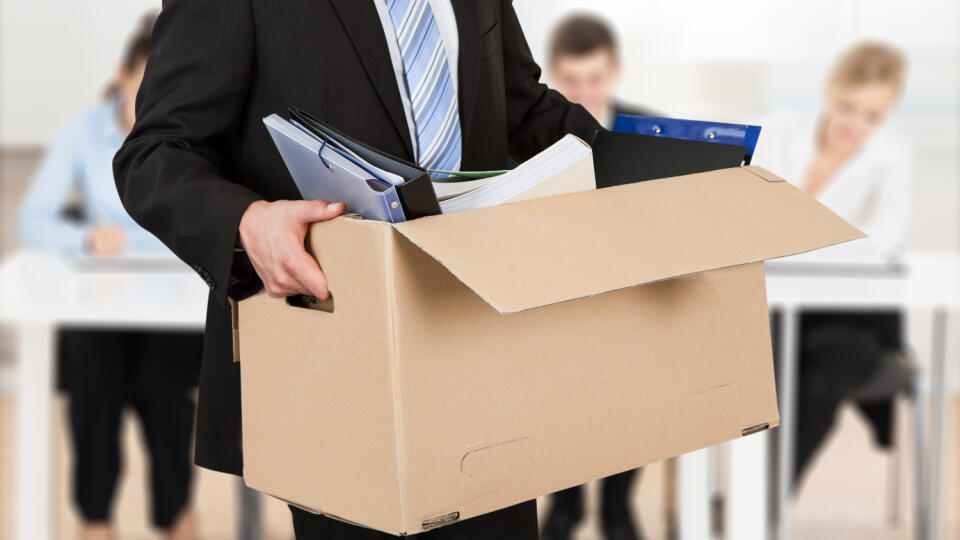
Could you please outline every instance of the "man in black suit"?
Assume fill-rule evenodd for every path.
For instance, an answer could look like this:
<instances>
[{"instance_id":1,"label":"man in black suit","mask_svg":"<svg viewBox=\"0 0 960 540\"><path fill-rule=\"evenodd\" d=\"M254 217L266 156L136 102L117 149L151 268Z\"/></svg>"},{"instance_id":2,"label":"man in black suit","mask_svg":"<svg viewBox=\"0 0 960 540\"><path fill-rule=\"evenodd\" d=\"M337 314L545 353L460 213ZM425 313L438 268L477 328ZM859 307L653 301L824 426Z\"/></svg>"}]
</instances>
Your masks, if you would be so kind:
<instances>
[{"instance_id":1,"label":"man in black suit","mask_svg":"<svg viewBox=\"0 0 960 540\"><path fill-rule=\"evenodd\" d=\"M568 17L558 24L552 33L547 67L549 79L554 87L570 101L581 104L606 128L611 129L618 115L659 116L648 109L627 105L615 98L614 91L619 81L621 67L619 51L614 32L606 22L594 16L577 14ZM606 540L639 540L643 538L643 530L635 525L629 502L629 496L634 480L642 469L623 472L603 479L601 483L601 527ZM542 540L569 540L584 513L583 492L580 485L555 493L542 535Z\"/></svg>"},{"instance_id":2,"label":"man in black suit","mask_svg":"<svg viewBox=\"0 0 960 540\"><path fill-rule=\"evenodd\" d=\"M206 281L210 288L198 408L196 462L202 467L242 475L239 366L232 361L230 298L241 299L264 287L274 297L303 293L327 298L326 278L303 246L308 223L332 218L344 211L343 204L299 200L299 195L260 119L294 104L374 147L422 165L451 165L465 169L503 169L511 158L522 162L570 132L588 140L599 126L586 111L538 82L539 76L510 0L165 0L154 34L154 45L138 99L136 125L115 159L115 177L124 205L137 222L155 234ZM426 538L537 538L535 502L529 502L420 535ZM297 538L379 538L381 534L293 509ZM430 111L442 111L439 121Z\"/></svg>"}]
</instances>

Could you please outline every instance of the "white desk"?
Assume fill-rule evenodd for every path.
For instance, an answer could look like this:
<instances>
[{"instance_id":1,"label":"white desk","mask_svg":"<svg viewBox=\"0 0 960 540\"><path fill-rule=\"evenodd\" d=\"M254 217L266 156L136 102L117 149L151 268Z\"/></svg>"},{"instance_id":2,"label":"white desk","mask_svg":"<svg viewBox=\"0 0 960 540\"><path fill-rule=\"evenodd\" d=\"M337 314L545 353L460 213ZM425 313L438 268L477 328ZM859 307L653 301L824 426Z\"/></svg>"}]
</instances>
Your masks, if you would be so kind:
<instances>
[{"instance_id":1,"label":"white desk","mask_svg":"<svg viewBox=\"0 0 960 540\"><path fill-rule=\"evenodd\" d=\"M17 540L45 540L53 538L51 395L53 391L54 347L57 327L69 325L121 328L203 329L208 288L186 265L167 264L155 270L105 267L80 270L53 256L17 251L0 263L0 322L14 328L17 340L19 405L17 415L18 472L16 492Z\"/></svg>"},{"instance_id":2,"label":"white desk","mask_svg":"<svg viewBox=\"0 0 960 540\"><path fill-rule=\"evenodd\" d=\"M921 480L922 496L917 534L921 540L938 539L941 507L945 382L946 319L948 312L960 310L960 257L948 255L910 257L907 261L907 271L900 276L864 275L794 275L778 273L775 268L768 271L767 292L770 309L780 312L778 393L781 405L780 453L773 479L768 476L770 438L777 432L769 432L734 441L728 445L731 485L724 514L726 538L741 540L773 538L777 540L787 540L789 528L789 488L793 463L792 451L795 431L798 313L809 309L864 310L895 309L932 311L934 318L934 334L928 377L931 394L929 465ZM681 533L684 538L706 538L709 533L707 492L709 469L706 450L685 455L681 460ZM767 520L767 511L772 512L772 520Z\"/></svg>"}]
</instances>

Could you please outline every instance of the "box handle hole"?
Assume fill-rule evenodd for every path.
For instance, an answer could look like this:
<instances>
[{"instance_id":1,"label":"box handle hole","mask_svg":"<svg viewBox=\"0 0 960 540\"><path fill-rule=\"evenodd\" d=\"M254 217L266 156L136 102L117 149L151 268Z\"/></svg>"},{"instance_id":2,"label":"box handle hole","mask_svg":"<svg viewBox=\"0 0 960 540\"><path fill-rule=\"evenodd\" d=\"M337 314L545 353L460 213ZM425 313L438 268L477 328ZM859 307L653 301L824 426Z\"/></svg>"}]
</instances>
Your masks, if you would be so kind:
<instances>
[{"instance_id":1,"label":"box handle hole","mask_svg":"<svg viewBox=\"0 0 960 540\"><path fill-rule=\"evenodd\" d=\"M286 303L291 306L295 307L308 309L330 313L334 313L334 298L332 292L327 300L320 300L314 296L301 294L286 297Z\"/></svg>"}]
</instances>

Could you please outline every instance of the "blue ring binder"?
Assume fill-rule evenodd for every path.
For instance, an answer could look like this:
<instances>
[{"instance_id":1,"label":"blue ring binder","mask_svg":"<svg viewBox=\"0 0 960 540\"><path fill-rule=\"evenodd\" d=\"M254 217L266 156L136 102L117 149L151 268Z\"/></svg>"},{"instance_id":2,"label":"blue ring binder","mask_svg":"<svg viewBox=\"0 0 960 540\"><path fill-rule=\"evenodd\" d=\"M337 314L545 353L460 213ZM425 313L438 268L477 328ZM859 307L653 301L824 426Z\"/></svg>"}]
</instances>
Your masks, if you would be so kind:
<instances>
[{"instance_id":1,"label":"blue ring binder","mask_svg":"<svg viewBox=\"0 0 960 540\"><path fill-rule=\"evenodd\" d=\"M735 124L657 117L648 117L629 115L619 115L616 120L613 131L657 136L680 139L721 143L745 146L746 151L744 163L749 165L753 156L761 130L760 126L741 124Z\"/></svg>"}]
</instances>

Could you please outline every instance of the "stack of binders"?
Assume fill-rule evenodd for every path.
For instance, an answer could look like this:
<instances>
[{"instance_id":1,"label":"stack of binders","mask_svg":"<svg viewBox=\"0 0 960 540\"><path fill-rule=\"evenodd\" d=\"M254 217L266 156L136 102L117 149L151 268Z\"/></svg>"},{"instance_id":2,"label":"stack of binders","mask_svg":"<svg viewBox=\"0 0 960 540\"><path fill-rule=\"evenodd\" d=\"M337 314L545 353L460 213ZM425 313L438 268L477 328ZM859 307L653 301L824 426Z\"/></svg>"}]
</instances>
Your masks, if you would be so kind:
<instances>
[{"instance_id":1,"label":"stack of binders","mask_svg":"<svg viewBox=\"0 0 960 540\"><path fill-rule=\"evenodd\" d=\"M656 179L660 179L741 166L750 161L759 136L760 127L676 119L620 116L615 131L597 130L590 145L570 134L511 171L451 172L459 178L431 179L429 171L389 155L345 135L297 108L290 108L290 121L274 114L263 120L304 200L320 199L346 203L348 210L368 219L397 223L423 217Z\"/></svg>"},{"instance_id":2,"label":"stack of binders","mask_svg":"<svg viewBox=\"0 0 960 540\"><path fill-rule=\"evenodd\" d=\"M347 202L350 211L358 213L364 218L394 223L441 213L430 178L426 170L398 159L355 140L323 123L300 109L291 108L289 121L275 114L265 118L264 122L304 200L320 199Z\"/></svg>"},{"instance_id":3,"label":"stack of binders","mask_svg":"<svg viewBox=\"0 0 960 540\"><path fill-rule=\"evenodd\" d=\"M511 171L428 171L372 148L341 133L299 109L291 107L289 121L274 114L263 120L303 199L319 199L346 203L348 211L360 214L363 218L396 223L431 215L461 211L537 198L595 189L590 146L570 134ZM428 172L455 174L455 178L437 179L435 185Z\"/></svg>"}]
</instances>

